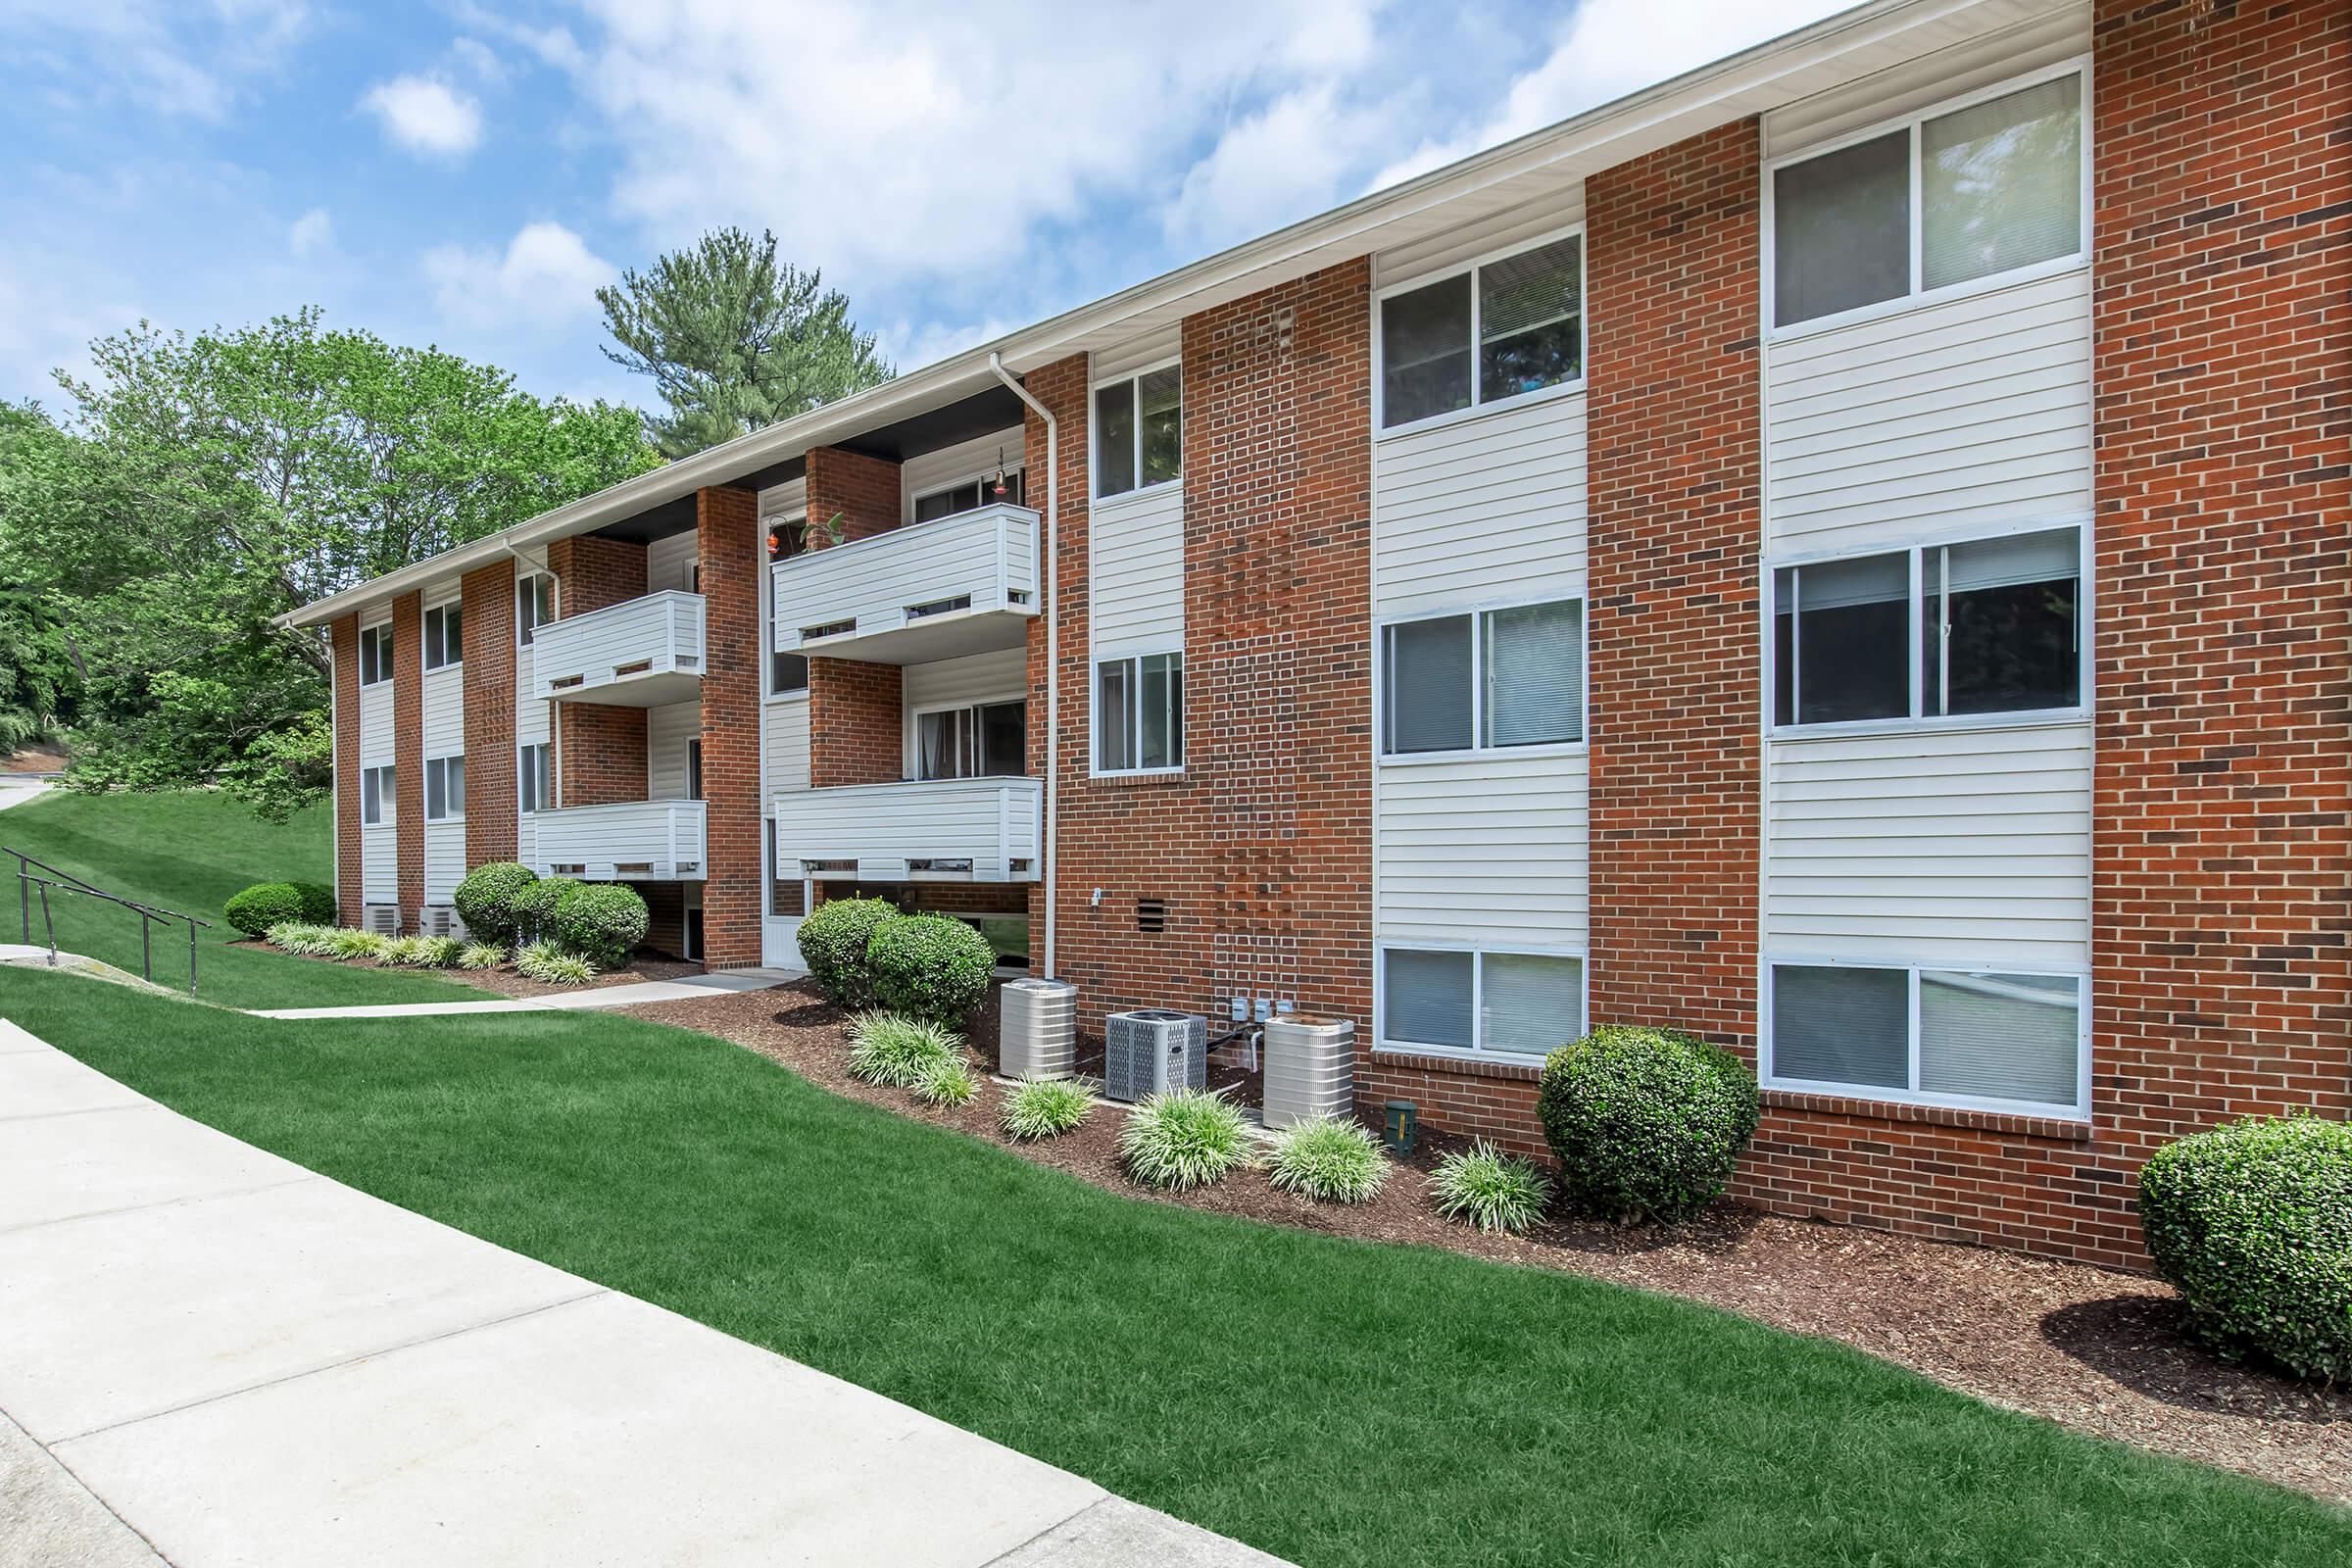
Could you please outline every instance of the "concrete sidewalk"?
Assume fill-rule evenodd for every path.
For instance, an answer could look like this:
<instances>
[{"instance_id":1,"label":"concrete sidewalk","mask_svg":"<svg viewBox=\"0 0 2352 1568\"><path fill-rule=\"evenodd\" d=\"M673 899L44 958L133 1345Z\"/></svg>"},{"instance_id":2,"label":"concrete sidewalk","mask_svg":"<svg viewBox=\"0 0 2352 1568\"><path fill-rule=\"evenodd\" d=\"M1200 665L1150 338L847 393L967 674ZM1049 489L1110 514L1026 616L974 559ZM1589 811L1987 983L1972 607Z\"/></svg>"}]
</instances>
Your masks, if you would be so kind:
<instances>
[{"instance_id":1,"label":"concrete sidewalk","mask_svg":"<svg viewBox=\"0 0 2352 1568\"><path fill-rule=\"evenodd\" d=\"M687 1000L773 987L799 978L799 973L780 970L735 970L690 976L681 979L651 981L493 1001L401 1004L264 1009L248 1009L256 1016L288 1019L348 1018L392 1018L498 1013L540 1010L579 1010ZM451 971L448 977L463 983L464 971Z\"/></svg>"},{"instance_id":2,"label":"concrete sidewalk","mask_svg":"<svg viewBox=\"0 0 2352 1568\"><path fill-rule=\"evenodd\" d=\"M0 1564L179 1565L893 1564L895 1568L1075 1568L1133 1563L1269 1568L1278 1560L1119 1498L1085 1481L780 1356L388 1204L182 1117L0 1021Z\"/></svg>"}]
</instances>

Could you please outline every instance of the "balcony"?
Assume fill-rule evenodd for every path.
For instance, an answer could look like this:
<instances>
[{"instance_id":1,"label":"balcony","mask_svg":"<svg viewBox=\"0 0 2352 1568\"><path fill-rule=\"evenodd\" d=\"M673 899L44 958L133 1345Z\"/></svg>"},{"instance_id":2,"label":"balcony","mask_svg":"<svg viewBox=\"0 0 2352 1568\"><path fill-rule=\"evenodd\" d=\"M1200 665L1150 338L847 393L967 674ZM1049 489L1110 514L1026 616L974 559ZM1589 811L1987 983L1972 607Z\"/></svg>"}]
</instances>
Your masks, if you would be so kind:
<instances>
[{"instance_id":1,"label":"balcony","mask_svg":"<svg viewBox=\"0 0 2352 1568\"><path fill-rule=\"evenodd\" d=\"M696 594L666 590L554 622L537 630L532 647L533 697L557 701L584 701L614 706L650 707L696 699L704 666L704 599Z\"/></svg>"},{"instance_id":2,"label":"balcony","mask_svg":"<svg viewBox=\"0 0 2352 1568\"><path fill-rule=\"evenodd\" d=\"M533 869L543 876L559 874L594 881L665 880L704 880L705 874L706 811L702 801L667 800L621 803L537 811L531 818L534 828Z\"/></svg>"},{"instance_id":3,"label":"balcony","mask_svg":"<svg viewBox=\"0 0 2352 1568\"><path fill-rule=\"evenodd\" d=\"M1037 614L1039 514L1028 509L999 504L792 558L772 566L776 651L903 665L1021 645L1029 618Z\"/></svg>"},{"instance_id":4,"label":"balcony","mask_svg":"<svg viewBox=\"0 0 2352 1568\"><path fill-rule=\"evenodd\" d=\"M773 798L779 863L804 862L808 876L874 881L1033 882L1039 880L1042 780L1025 776L895 782L790 792Z\"/></svg>"}]
</instances>

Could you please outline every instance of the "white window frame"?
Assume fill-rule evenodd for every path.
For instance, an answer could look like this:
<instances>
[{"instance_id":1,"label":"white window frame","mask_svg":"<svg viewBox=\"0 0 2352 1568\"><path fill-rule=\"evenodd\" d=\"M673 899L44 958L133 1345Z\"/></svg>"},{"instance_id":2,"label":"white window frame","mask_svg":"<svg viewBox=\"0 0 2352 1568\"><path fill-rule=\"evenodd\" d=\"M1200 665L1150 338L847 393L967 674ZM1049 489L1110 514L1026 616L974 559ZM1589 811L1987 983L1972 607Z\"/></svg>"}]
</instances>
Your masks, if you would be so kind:
<instances>
[{"instance_id":1,"label":"white window frame","mask_svg":"<svg viewBox=\"0 0 2352 1568\"><path fill-rule=\"evenodd\" d=\"M906 709L905 712L903 773L907 781L944 782L951 780L923 780L920 771L920 720L926 715L944 712L970 711L1010 704L1021 704L1024 708L1024 773L1011 775L996 774L964 775L956 776L968 781L1027 776L1027 691L1015 688L999 695L930 703ZM975 744L981 744L977 718L974 719Z\"/></svg>"},{"instance_id":2,"label":"white window frame","mask_svg":"<svg viewBox=\"0 0 2352 1568\"><path fill-rule=\"evenodd\" d=\"M1381 767L1462 761L1488 757L1577 756L1587 752L1590 736L1591 642L1590 602L1583 586L1573 593L1481 602L1440 610L1417 609L1377 617L1374 622L1372 675L1374 760ZM1568 603L1579 605L1584 675L1579 696L1579 740L1538 743L1520 746L1491 746L1484 743L1486 709L1486 640L1483 617L1498 612ZM1401 753L1389 751L1388 636L1390 627L1465 616L1471 617L1472 746L1463 749Z\"/></svg>"},{"instance_id":3,"label":"white window frame","mask_svg":"<svg viewBox=\"0 0 2352 1568\"><path fill-rule=\"evenodd\" d=\"M397 826L398 813L396 763L363 765L359 787L361 794L360 805L363 827ZM368 783L371 775L380 775L376 780L376 813L371 818L368 813Z\"/></svg>"},{"instance_id":4,"label":"white window frame","mask_svg":"<svg viewBox=\"0 0 2352 1568\"><path fill-rule=\"evenodd\" d=\"M2079 55L1967 93L1949 97L1764 162L1761 168L1760 242L1761 248L1759 320L1766 338L1776 341L1806 336L2082 269L2090 263L2093 237L2092 135L2094 123L2090 55ZM2081 76L2080 236L2075 253L1932 289L1923 287L1923 198L1921 165L1921 128L1926 122L2070 75ZM1907 131L1909 146L1909 287L1906 294L1783 326L1775 324L1777 249L1774 193L1777 171L1898 132Z\"/></svg>"},{"instance_id":5,"label":"white window frame","mask_svg":"<svg viewBox=\"0 0 2352 1568\"><path fill-rule=\"evenodd\" d=\"M1946 958L1897 959L1792 952L1770 952L1759 959L1757 1031L1759 1082L1763 1088L1859 1101L2078 1122L2090 1120L2092 1079L2091 978L2087 965L2055 965L2007 959ZM1881 969L1907 973L1908 1083L1917 1085L1921 1072L1920 980L1921 971L1943 973L1991 973L2072 979L2077 983L2077 1104L2069 1105L1895 1088L1783 1077L1775 1069L1773 1033L1775 966Z\"/></svg>"},{"instance_id":6,"label":"white window frame","mask_svg":"<svg viewBox=\"0 0 2352 1568\"><path fill-rule=\"evenodd\" d=\"M766 560L765 536L805 528L808 512L803 508L772 513L760 517L762 569L760 589L760 611L762 637L760 667L761 704L795 701L806 702L808 694L807 681L797 689L778 690L775 685L776 661L780 657L800 657L807 668L807 655L784 656L774 647L774 568L777 563Z\"/></svg>"},{"instance_id":7,"label":"white window frame","mask_svg":"<svg viewBox=\"0 0 2352 1568\"><path fill-rule=\"evenodd\" d=\"M516 578L516 636L518 648L531 646L535 638L536 631L554 623L562 614L562 591L560 579L551 571L537 569L520 572ZM551 612L548 619L535 625L526 625L522 616L520 592L523 584L540 577L546 578L550 586L549 599Z\"/></svg>"},{"instance_id":8,"label":"white window frame","mask_svg":"<svg viewBox=\"0 0 2352 1568\"><path fill-rule=\"evenodd\" d=\"M452 762L456 764L459 777L463 779L465 754L461 752L427 757L423 762L425 781L425 820L429 823L465 821L464 808L453 812L447 809L447 779ZM444 804L442 811L437 814L431 809L432 778L437 770L443 777Z\"/></svg>"},{"instance_id":9,"label":"white window frame","mask_svg":"<svg viewBox=\"0 0 2352 1568\"><path fill-rule=\"evenodd\" d=\"M1181 366L1181 355L1159 360L1088 384L1087 424L1089 443L1089 502L1100 507L1123 507L1143 497L1184 484L1181 436L1179 446L1179 472L1172 478L1144 484L1142 451L1143 426L1140 412L1140 380L1147 375ZM1132 452L1138 483L1132 488L1106 496L1102 493L1100 464L1102 444L1095 437L1099 391L1123 384L1129 385L1131 406L1135 413ZM1188 415L1180 380L1179 404L1180 425Z\"/></svg>"},{"instance_id":10,"label":"white window frame","mask_svg":"<svg viewBox=\"0 0 2352 1568\"><path fill-rule=\"evenodd\" d=\"M428 673L463 668L462 637L463 610L461 599L453 598L424 608L420 616L420 639L422 646L422 669ZM459 645L454 649L449 646L448 630L448 612L458 611L461 626ZM437 663L434 659L436 652L443 655Z\"/></svg>"},{"instance_id":11,"label":"white window frame","mask_svg":"<svg viewBox=\"0 0 2352 1568\"><path fill-rule=\"evenodd\" d=\"M1088 743L1089 777L1172 776L1184 774L1190 754L1188 739L1179 725L1177 735L1178 761L1170 766L1119 768L1113 769L1102 767L1100 698L1100 673L1102 666L1116 662L1136 664L1134 720L1135 756L1141 757L1141 661L1150 658L1172 655L1178 657L1184 679L1184 715L1188 726L1194 710L1190 660L1180 639L1095 650L1088 663Z\"/></svg>"},{"instance_id":12,"label":"white window frame","mask_svg":"<svg viewBox=\"0 0 2352 1568\"><path fill-rule=\"evenodd\" d=\"M365 688L390 683L394 678L389 648L394 641L393 624L388 620L360 627L358 632L357 659L360 688ZM375 672L371 677L368 671L372 662Z\"/></svg>"},{"instance_id":13,"label":"white window frame","mask_svg":"<svg viewBox=\"0 0 2352 1568\"><path fill-rule=\"evenodd\" d=\"M1940 529L1900 539L1781 554L1768 551L1761 568L1762 724L1767 737L1777 740L1894 733L2017 728L2088 720L2094 713L2095 550L2091 517L2082 515L2007 522L1998 525ZM1927 715L1920 642L1925 552L2064 528L2078 530L2078 703L2069 707L1978 713ZM1780 569L1908 553L1910 610L1906 633L1910 715L1806 724L1777 722L1778 652L1776 631L1778 577Z\"/></svg>"},{"instance_id":14,"label":"white window frame","mask_svg":"<svg viewBox=\"0 0 2352 1568\"><path fill-rule=\"evenodd\" d=\"M518 742L515 751L516 778L516 799L519 815L534 815L539 811L559 808L553 798L560 779L556 756L556 744L552 735L548 740L539 742ZM530 776L531 762L526 755L534 751L544 751L548 757L548 798L527 808L520 806L525 796L524 779Z\"/></svg>"},{"instance_id":15,"label":"white window frame","mask_svg":"<svg viewBox=\"0 0 2352 1568\"><path fill-rule=\"evenodd\" d=\"M1442 270L1414 274L1406 280L1381 285L1373 295L1370 317L1372 347L1371 387L1371 427L1375 440L1427 430L1550 400L1580 394L1587 388L1593 337L1590 275L1590 243L1587 222L1580 220L1544 234L1499 247ZM1481 292L1476 274L1483 267L1572 238L1579 238L1580 368L1578 375L1550 386L1491 400L1481 400L1480 368ZM1393 425L1385 424L1385 337L1382 306L1389 297L1414 292L1470 273L1471 403L1466 407Z\"/></svg>"},{"instance_id":16,"label":"white window frame","mask_svg":"<svg viewBox=\"0 0 2352 1568\"><path fill-rule=\"evenodd\" d=\"M1490 956L1545 957L1576 960L1580 966L1580 1009L1584 1031L1591 1032L1591 962L1587 948L1453 943L1376 939L1374 956L1374 1051L1379 1054L1435 1056L1465 1060L1541 1063L1548 1053L1514 1052L1476 1046L1464 1048L1390 1040L1387 1029L1386 960L1389 953L1469 954L1472 957L1471 1022L1474 1039L1484 1033L1483 995L1485 958Z\"/></svg>"}]
</instances>

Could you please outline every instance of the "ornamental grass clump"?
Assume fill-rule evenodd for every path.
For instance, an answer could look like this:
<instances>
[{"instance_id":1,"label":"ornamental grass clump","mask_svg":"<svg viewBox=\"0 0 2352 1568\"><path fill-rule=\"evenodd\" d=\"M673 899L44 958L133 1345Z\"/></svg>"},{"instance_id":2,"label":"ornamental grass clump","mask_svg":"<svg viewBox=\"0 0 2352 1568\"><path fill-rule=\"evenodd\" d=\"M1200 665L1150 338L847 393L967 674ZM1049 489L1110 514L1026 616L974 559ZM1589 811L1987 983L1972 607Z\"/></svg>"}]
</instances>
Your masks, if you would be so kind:
<instances>
[{"instance_id":1,"label":"ornamental grass clump","mask_svg":"<svg viewBox=\"0 0 2352 1568\"><path fill-rule=\"evenodd\" d=\"M423 936L413 939L415 943L409 962L419 967L445 968L452 966L463 953L465 945L460 939L447 936Z\"/></svg>"},{"instance_id":2,"label":"ornamental grass clump","mask_svg":"<svg viewBox=\"0 0 2352 1568\"><path fill-rule=\"evenodd\" d=\"M413 934L385 940L377 956L380 962L389 965L411 966L422 963L424 950L422 945L427 939Z\"/></svg>"},{"instance_id":3,"label":"ornamental grass clump","mask_svg":"<svg viewBox=\"0 0 2352 1568\"><path fill-rule=\"evenodd\" d=\"M388 939L374 932L354 928L343 928L335 931L329 942L329 951L337 959L379 958L388 945Z\"/></svg>"},{"instance_id":4,"label":"ornamental grass clump","mask_svg":"<svg viewBox=\"0 0 2352 1568\"><path fill-rule=\"evenodd\" d=\"M1249 1134L1240 1110L1218 1095L1187 1089L1148 1097L1131 1111L1117 1139L1118 1155L1133 1179L1145 1185L1184 1192L1211 1184L1249 1162Z\"/></svg>"},{"instance_id":5,"label":"ornamental grass clump","mask_svg":"<svg viewBox=\"0 0 2352 1568\"><path fill-rule=\"evenodd\" d=\"M1549 1054L1543 1070L1537 1110L1559 1167L1562 1198L1576 1208L1614 1222L1677 1221L1692 1217L1720 1195L1758 1125L1759 1096L1752 1070L1735 1054L1680 1031L1615 1025L1601 1027Z\"/></svg>"},{"instance_id":6,"label":"ornamental grass clump","mask_svg":"<svg viewBox=\"0 0 2352 1568\"><path fill-rule=\"evenodd\" d=\"M1427 1185L1438 1211L1446 1217L1463 1219L1485 1233L1523 1233L1543 1215L1552 1190L1549 1181L1526 1157L1501 1152L1481 1139L1469 1150L1452 1152L1441 1158Z\"/></svg>"},{"instance_id":7,"label":"ornamental grass clump","mask_svg":"<svg viewBox=\"0 0 2352 1568\"><path fill-rule=\"evenodd\" d=\"M2192 1328L2227 1356L2260 1355L2311 1380L2352 1384L2352 1126L2306 1114L2280 1118L2250 1118L2159 1148L2140 1172L2138 1205L2143 1232L2157 1271L2181 1293Z\"/></svg>"},{"instance_id":8,"label":"ornamental grass clump","mask_svg":"<svg viewBox=\"0 0 2352 1568\"><path fill-rule=\"evenodd\" d=\"M849 1072L862 1081L891 1088L916 1088L936 1063L956 1058L961 1044L956 1034L929 1021L876 1009L861 1013L851 1019Z\"/></svg>"},{"instance_id":9,"label":"ornamental grass clump","mask_svg":"<svg viewBox=\"0 0 2352 1568\"><path fill-rule=\"evenodd\" d=\"M1375 1137L1357 1122L1318 1116L1299 1120L1277 1134L1268 1163L1269 1180L1276 1188L1319 1201L1362 1203L1379 1195L1393 1171Z\"/></svg>"},{"instance_id":10,"label":"ornamental grass clump","mask_svg":"<svg viewBox=\"0 0 2352 1568\"><path fill-rule=\"evenodd\" d=\"M560 986L584 984L595 978L599 971L594 963L579 955L567 952L555 942L541 941L530 944L517 955L515 967L522 976L541 983Z\"/></svg>"},{"instance_id":11,"label":"ornamental grass clump","mask_svg":"<svg viewBox=\"0 0 2352 1568\"><path fill-rule=\"evenodd\" d=\"M1082 1083L1068 1079L1026 1079L1006 1094L999 1124L1005 1135L1017 1141L1035 1141L1066 1134L1083 1123L1093 1108L1094 1099Z\"/></svg>"},{"instance_id":12,"label":"ornamental grass clump","mask_svg":"<svg viewBox=\"0 0 2352 1568\"><path fill-rule=\"evenodd\" d=\"M495 968L507 961L509 955L506 946L493 942L474 941L466 943L457 956L456 967L470 970L482 970Z\"/></svg>"},{"instance_id":13,"label":"ornamental grass clump","mask_svg":"<svg viewBox=\"0 0 2352 1568\"><path fill-rule=\"evenodd\" d=\"M270 927L265 937L269 945L282 952L299 956L323 956L333 954L336 931L332 927L301 921L283 921Z\"/></svg>"},{"instance_id":14,"label":"ornamental grass clump","mask_svg":"<svg viewBox=\"0 0 2352 1568\"><path fill-rule=\"evenodd\" d=\"M926 1065L920 1078L913 1087L916 1097L926 1102L948 1108L961 1107L977 1098L979 1087L977 1079L960 1054L940 1056Z\"/></svg>"}]
</instances>

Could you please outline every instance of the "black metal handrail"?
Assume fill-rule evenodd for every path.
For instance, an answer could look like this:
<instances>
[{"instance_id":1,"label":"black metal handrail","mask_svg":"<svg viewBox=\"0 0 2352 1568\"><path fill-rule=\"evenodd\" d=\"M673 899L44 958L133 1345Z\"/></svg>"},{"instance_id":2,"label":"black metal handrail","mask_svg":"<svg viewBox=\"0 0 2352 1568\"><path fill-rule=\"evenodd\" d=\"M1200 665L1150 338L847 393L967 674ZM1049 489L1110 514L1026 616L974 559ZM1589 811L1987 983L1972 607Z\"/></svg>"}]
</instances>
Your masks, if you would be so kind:
<instances>
[{"instance_id":1,"label":"black metal handrail","mask_svg":"<svg viewBox=\"0 0 2352 1568\"><path fill-rule=\"evenodd\" d=\"M51 968L57 965L59 955L49 895L53 887L63 894L92 897L137 911L142 921L142 978L152 983L152 935L155 922L185 923L188 928L190 996L197 995L198 928L211 928L212 923L197 917L107 892L67 871L13 849L0 847L0 851L18 859L23 942L30 946L30 915L34 887L38 889ZM35 876L30 868L37 867L51 875Z\"/></svg>"}]
</instances>

